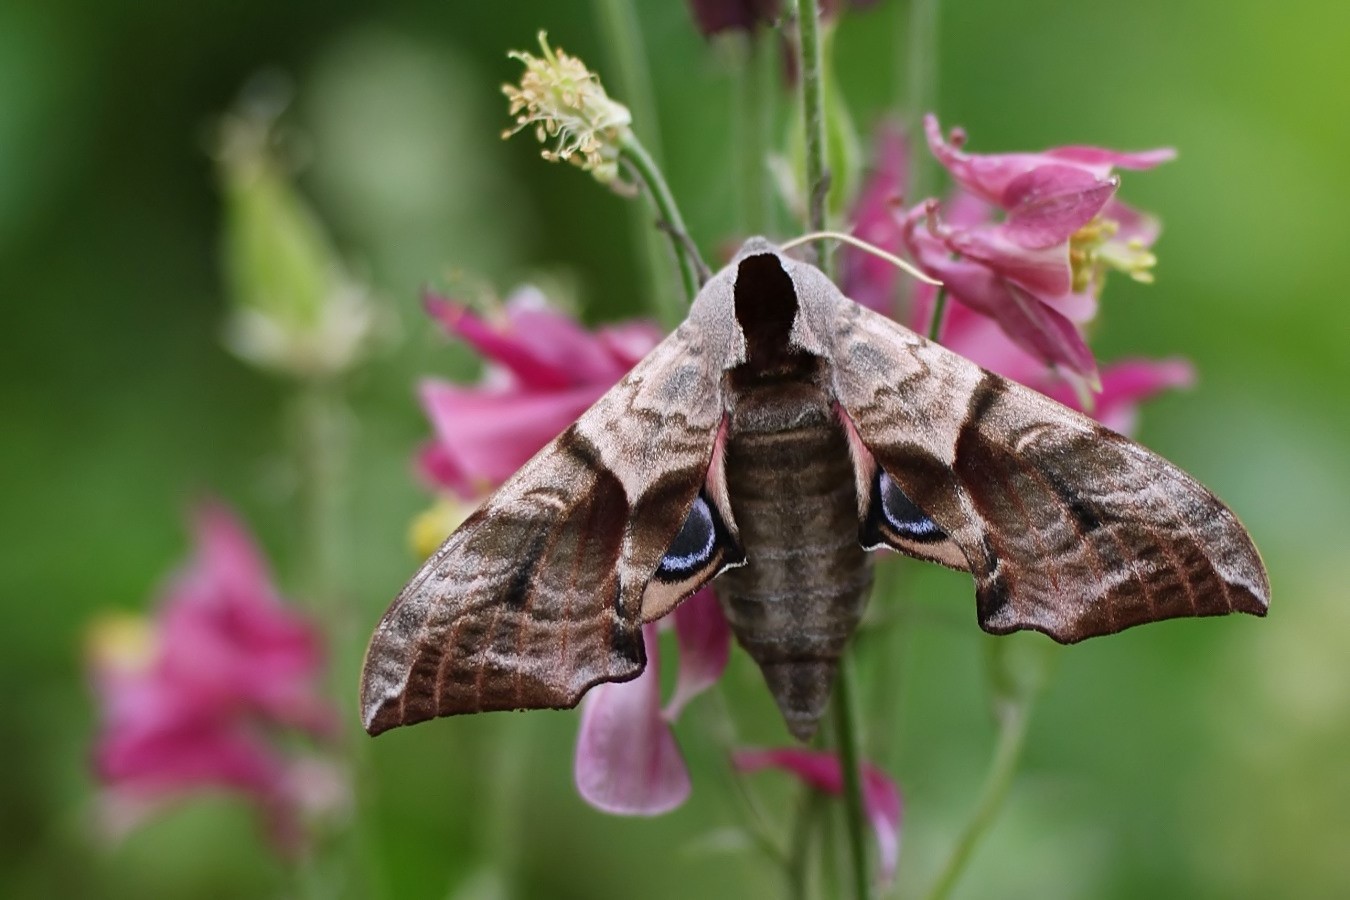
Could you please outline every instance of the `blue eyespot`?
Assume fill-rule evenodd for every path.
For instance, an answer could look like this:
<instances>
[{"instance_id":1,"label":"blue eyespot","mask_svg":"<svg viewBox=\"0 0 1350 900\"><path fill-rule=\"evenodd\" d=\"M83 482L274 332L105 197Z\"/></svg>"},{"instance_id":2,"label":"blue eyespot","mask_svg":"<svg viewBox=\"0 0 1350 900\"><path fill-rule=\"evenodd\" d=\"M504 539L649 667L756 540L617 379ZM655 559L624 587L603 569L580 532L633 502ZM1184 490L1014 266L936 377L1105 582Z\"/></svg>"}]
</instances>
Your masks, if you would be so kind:
<instances>
[{"instance_id":1,"label":"blue eyespot","mask_svg":"<svg viewBox=\"0 0 1350 900\"><path fill-rule=\"evenodd\" d=\"M920 543L936 542L947 537L940 527L911 501L889 475L878 469L877 493L880 509L887 526L901 538Z\"/></svg>"},{"instance_id":2,"label":"blue eyespot","mask_svg":"<svg viewBox=\"0 0 1350 900\"><path fill-rule=\"evenodd\" d=\"M656 575L666 580L679 580L703 569L713 558L717 545L716 526L712 511L706 499L700 494L695 500L687 518L658 567Z\"/></svg>"}]
</instances>

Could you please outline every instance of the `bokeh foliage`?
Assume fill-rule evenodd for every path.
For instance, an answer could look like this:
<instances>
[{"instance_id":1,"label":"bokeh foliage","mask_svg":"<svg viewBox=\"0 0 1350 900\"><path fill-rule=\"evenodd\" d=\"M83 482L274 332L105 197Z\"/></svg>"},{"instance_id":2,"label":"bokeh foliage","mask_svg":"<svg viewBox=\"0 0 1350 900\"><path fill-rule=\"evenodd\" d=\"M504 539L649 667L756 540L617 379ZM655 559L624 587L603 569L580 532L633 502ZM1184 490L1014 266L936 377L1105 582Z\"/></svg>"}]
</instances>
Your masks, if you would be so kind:
<instances>
[{"instance_id":1,"label":"bokeh foliage","mask_svg":"<svg viewBox=\"0 0 1350 900\"><path fill-rule=\"evenodd\" d=\"M349 386L357 417L349 591L372 624L413 566L404 533L425 499L410 476L409 451L427 432L410 391L420 373L471 374L469 360L437 339L417 311L418 286L473 276L505 287L531 276L566 285L591 321L635 313L643 281L625 203L572 170L542 164L527 141L498 142L506 114L496 86L516 73L504 50L532 45L537 27L605 74L612 58L585 2L502 3L17 2L0 5L0 302L3 306L0 578L8 621L0 636L0 679L10 695L0 726L0 892L8 896L225 897L287 894L292 883L261 843L245 810L225 801L191 804L109 850L90 839L87 751L94 715L80 668L82 626L99 609L142 609L167 565L184 555L183 507L206 489L230 498L257 528L285 581L297 557L282 389L221 349L220 206L205 142L213 118L261 66L289 71L298 87L293 117L313 156L301 182L353 263L403 321L403 338ZM1239 511L1264 552L1275 590L1270 620L1175 621L1068 650L1034 720L1026 761L1005 813L962 884L962 896L1343 896L1350 891L1350 654L1343 552L1347 539L1350 308L1345 295L1350 7L1333 0L1092 3L949 0L941 11L939 107L944 123L967 125L977 151L1084 142L1126 147L1177 145L1181 159L1148 175L1126 174L1124 196L1165 217L1156 287L1113 282L1097 344L1102 356L1187 353L1201 371L1199 387L1148 408L1141 438L1197 475ZM569 785L575 715L490 716L397 731L364 748L378 777L361 830L370 881L396 897L490 896L495 887L554 897L773 895L778 882L728 830L735 813L696 705L680 729L696 788L686 808L653 822L606 818L584 806ZM893 729L867 738L907 792L900 893L924 886L978 791L992 736L968 581L947 572L907 569L906 633L865 689L868 708L891 707ZM707 251L734 234L730 62L696 36L682 3L637 2L656 93L666 170L692 231ZM837 38L839 84L863 126L903 95L903 2L893 0L844 21ZM752 666L736 658L728 679L744 735L768 744L784 738ZM755 783L786 813L794 794L765 774ZM340 647L336 678L354 686L356 649Z\"/></svg>"}]
</instances>

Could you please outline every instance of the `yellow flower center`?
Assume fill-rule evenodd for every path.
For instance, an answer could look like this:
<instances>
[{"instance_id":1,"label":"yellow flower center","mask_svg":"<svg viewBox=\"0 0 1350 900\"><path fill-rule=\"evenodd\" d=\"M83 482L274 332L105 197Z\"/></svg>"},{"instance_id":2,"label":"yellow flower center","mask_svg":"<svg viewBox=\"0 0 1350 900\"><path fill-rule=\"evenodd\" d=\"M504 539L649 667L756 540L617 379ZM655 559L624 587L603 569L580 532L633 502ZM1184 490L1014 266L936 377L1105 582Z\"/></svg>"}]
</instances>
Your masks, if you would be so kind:
<instances>
[{"instance_id":1,"label":"yellow flower center","mask_svg":"<svg viewBox=\"0 0 1350 900\"><path fill-rule=\"evenodd\" d=\"M1083 291L1095 285L1099 291L1107 268L1124 272L1133 279L1142 283L1151 283L1155 280L1152 270L1158 260L1139 239L1119 240L1114 237L1119 232L1119 222L1098 215L1069 238L1069 251L1074 291Z\"/></svg>"},{"instance_id":2,"label":"yellow flower center","mask_svg":"<svg viewBox=\"0 0 1350 900\"><path fill-rule=\"evenodd\" d=\"M430 557L440 545L467 517L473 508L467 504L445 497L440 497L428 508L414 517L409 527L409 540L413 550L420 558Z\"/></svg>"},{"instance_id":3,"label":"yellow flower center","mask_svg":"<svg viewBox=\"0 0 1350 900\"><path fill-rule=\"evenodd\" d=\"M134 674L148 670L154 661L157 647L156 635L152 624L146 616L127 613L105 613L91 622L86 631L86 654L92 665L97 669L111 673Z\"/></svg>"}]
</instances>

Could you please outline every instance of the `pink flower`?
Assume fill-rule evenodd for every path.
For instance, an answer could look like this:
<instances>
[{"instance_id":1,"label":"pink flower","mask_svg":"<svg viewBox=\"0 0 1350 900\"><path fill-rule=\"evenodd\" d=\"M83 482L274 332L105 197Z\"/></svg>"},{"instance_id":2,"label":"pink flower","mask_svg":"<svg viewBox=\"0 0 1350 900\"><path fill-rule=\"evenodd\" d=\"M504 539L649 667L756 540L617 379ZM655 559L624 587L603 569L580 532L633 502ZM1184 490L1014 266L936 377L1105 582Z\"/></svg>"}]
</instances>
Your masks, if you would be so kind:
<instances>
[{"instance_id":1,"label":"pink flower","mask_svg":"<svg viewBox=\"0 0 1350 900\"><path fill-rule=\"evenodd\" d=\"M879 128L873 169L854 205L853 234L890 252L908 255L944 283L950 301L941 342L986 367L1082 409L1085 382L1100 378L1101 394L1091 406L1098 419L1119 430L1131 429L1139 402L1164 388L1188 385L1194 374L1186 361L1126 361L1107 368L1101 375L1079 326L1094 317L1105 264L1145 279L1153 258L1145 250L1157 238L1158 222L1115 199L1111 167L1146 168L1172 157L1170 149L1131 154L1093 148L1058 148L1038 154L971 155L960 152L961 134L945 143L933 116L924 119L931 149L958 180L958 189L943 204L931 199L902 211L907 153L903 136L891 125ZM892 313L898 274L892 265L847 246L841 251L842 289L851 298L882 313ZM925 334L936 290L926 285L914 285L908 325Z\"/></svg>"},{"instance_id":2,"label":"pink flower","mask_svg":"<svg viewBox=\"0 0 1350 900\"><path fill-rule=\"evenodd\" d=\"M804 783L819 791L837 796L843 793L843 774L839 759L831 752L791 748L765 750L744 750L733 753L733 764L739 771L752 772L767 768L775 768L791 773ZM878 844L882 881L888 883L893 879L897 864L900 843L899 835L902 813L902 801L895 783L877 767L864 762L861 773L864 810L870 821Z\"/></svg>"},{"instance_id":3,"label":"pink flower","mask_svg":"<svg viewBox=\"0 0 1350 900\"><path fill-rule=\"evenodd\" d=\"M331 737L336 731L336 711L317 693L323 654L318 632L309 622L283 604L252 541L234 517L222 507L207 504L195 515L196 552L188 565L167 585L155 621L126 618L106 621L91 634L91 670L103 720L94 750L94 767L104 786L104 814L115 832L125 832L171 800L211 787L241 793L256 803L278 848L288 852L297 849L302 839L301 816L318 793L333 801L343 790L333 768L315 757L295 757L283 752L279 739L288 727L318 737Z\"/></svg>"},{"instance_id":4,"label":"pink flower","mask_svg":"<svg viewBox=\"0 0 1350 900\"><path fill-rule=\"evenodd\" d=\"M903 202L910 151L902 131L896 125L884 124L877 131L872 169L854 204L852 215L852 235L897 255L903 248L902 223L897 215L898 206ZM899 272L893 264L854 247L845 246L840 249L840 286L846 296L875 311L888 315L893 313Z\"/></svg>"},{"instance_id":5,"label":"pink flower","mask_svg":"<svg viewBox=\"0 0 1350 900\"><path fill-rule=\"evenodd\" d=\"M943 281L949 294L997 323L1009 337L1044 364L1058 366L1096 387L1096 362L1078 327L1093 318L1105 268L1119 268L1139 280L1150 280L1154 257L1147 250L1157 234L1157 222L1113 199L1119 181L1111 173L1112 167L1147 168L1173 157L1170 149L1128 154L1087 147L1058 148L1035 154L971 155L958 149L965 137L958 131L950 144L943 140L935 117L924 119L931 150L956 178L959 189L945 205L929 199L905 211L898 209L904 195L905 144L891 127L879 130L876 166L854 208L854 235L890 251L908 255L929 273ZM843 291L865 306L885 312L895 292L895 272L854 249L843 251Z\"/></svg>"},{"instance_id":6,"label":"pink flower","mask_svg":"<svg viewBox=\"0 0 1350 900\"><path fill-rule=\"evenodd\" d=\"M780 14L781 0L689 0L689 6L699 30L706 38L727 31L753 32L761 26L771 26Z\"/></svg>"},{"instance_id":7,"label":"pink flower","mask_svg":"<svg viewBox=\"0 0 1350 900\"><path fill-rule=\"evenodd\" d=\"M427 298L427 309L452 334L471 344L489 363L488 373L477 387L465 387L434 379L424 381L420 390L423 406L436 432L435 439L420 451L420 470L433 483L469 499L502 482L589 407L661 339L660 330L651 323L636 321L589 332L565 315L548 308L540 291L526 287L509 298L502 321L490 322L465 307L440 297Z\"/></svg>"},{"instance_id":8,"label":"pink flower","mask_svg":"<svg viewBox=\"0 0 1350 900\"><path fill-rule=\"evenodd\" d=\"M704 588L677 606L669 618L673 620L680 651L676 691L663 711L661 703L657 626L649 625L643 629L648 661L644 672L632 682L598 684L585 697L575 759L575 781L580 795L593 806L607 812L626 815L655 815L672 810L686 799L690 790L689 776L670 727L688 700L714 683L728 664L731 631L710 588Z\"/></svg>"}]
</instances>

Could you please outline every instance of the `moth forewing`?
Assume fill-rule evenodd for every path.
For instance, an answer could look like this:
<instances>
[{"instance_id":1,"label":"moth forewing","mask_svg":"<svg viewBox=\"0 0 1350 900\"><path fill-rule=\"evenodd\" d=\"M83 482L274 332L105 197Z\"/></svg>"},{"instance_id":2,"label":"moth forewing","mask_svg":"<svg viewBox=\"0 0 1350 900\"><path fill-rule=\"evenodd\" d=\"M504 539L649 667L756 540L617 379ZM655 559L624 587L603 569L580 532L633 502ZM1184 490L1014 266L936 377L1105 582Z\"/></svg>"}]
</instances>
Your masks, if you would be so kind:
<instances>
[{"instance_id":1,"label":"moth forewing","mask_svg":"<svg viewBox=\"0 0 1350 900\"><path fill-rule=\"evenodd\" d=\"M1026 387L1009 382L863 308L848 303L839 319L834 348L838 399L882 469L924 515L932 519L959 549L976 580L980 625L995 633L1034 628L1064 643L1170 617L1216 615L1237 611L1263 616L1268 606L1268 580L1256 549L1233 513L1194 479L1149 450ZM837 361L852 358L904 374L896 383L881 383ZM911 432L916 410L941 409L921 435ZM924 548L891 545L920 557Z\"/></svg>"}]
</instances>

